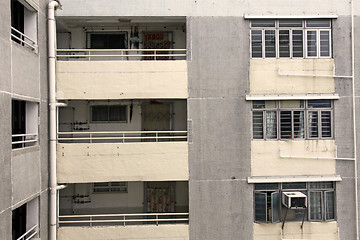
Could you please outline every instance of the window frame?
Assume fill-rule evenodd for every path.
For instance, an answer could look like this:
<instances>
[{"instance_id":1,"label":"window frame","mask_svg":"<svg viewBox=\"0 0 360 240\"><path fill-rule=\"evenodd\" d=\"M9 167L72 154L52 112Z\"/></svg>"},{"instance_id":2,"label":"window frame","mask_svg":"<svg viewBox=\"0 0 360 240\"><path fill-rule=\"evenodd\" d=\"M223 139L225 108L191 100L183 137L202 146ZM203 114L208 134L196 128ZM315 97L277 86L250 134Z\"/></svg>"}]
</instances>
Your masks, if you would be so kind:
<instances>
[{"instance_id":1,"label":"window frame","mask_svg":"<svg viewBox=\"0 0 360 240\"><path fill-rule=\"evenodd\" d=\"M37 54L38 52L38 7L32 3L25 0L10 0L10 13L11 17L10 32L12 42L14 42L28 49ZM16 21L12 21L16 18L22 22Z\"/></svg>"},{"instance_id":2,"label":"window frame","mask_svg":"<svg viewBox=\"0 0 360 240\"><path fill-rule=\"evenodd\" d=\"M266 19L268 20L275 21L275 25L273 27L265 26L260 27L258 26L253 27L252 24L253 21L250 21L250 58L259 59L272 59L295 58L299 59L303 58L332 58L332 19L327 19L329 22L329 27L313 27L315 26L307 27L307 22L315 19L296 19L301 20L302 26L286 27L280 26L280 21L285 19L279 19L275 20L271 19ZM269 30L275 30L275 57L266 57L265 38L265 31ZM286 29L289 33L289 57L280 57L280 31L282 31ZM302 57L294 57L294 52L293 45L294 47L293 38L293 31L302 30ZM261 31L262 40L261 41L261 57L253 57L253 42L252 31ZM307 48L308 47L307 40L307 31L316 31L316 56L309 56ZM321 56L320 33L323 31L329 32L329 56Z\"/></svg>"},{"instance_id":3,"label":"window frame","mask_svg":"<svg viewBox=\"0 0 360 240\"><path fill-rule=\"evenodd\" d=\"M13 98L11 101L11 117L12 133L11 137L12 149L21 149L21 148L37 146L39 143L39 126L40 122L39 117L40 117L39 102L28 101L21 99ZM13 143L17 141L19 143Z\"/></svg>"},{"instance_id":4,"label":"window frame","mask_svg":"<svg viewBox=\"0 0 360 240\"><path fill-rule=\"evenodd\" d=\"M261 223L273 223L280 222L281 218L281 211L278 212L278 219L276 220L273 219L274 213L274 203L273 199L274 194L279 194L278 197L278 208L281 209L281 200L279 188L279 184L277 184L277 188L271 189L260 189L254 190L253 196L254 198L254 222ZM255 200L255 196L258 194L262 194L261 195L265 196L265 222L257 220L256 217L255 204L256 204ZM268 195L270 195L270 203L268 203ZM271 214L270 214L269 209L272 209L271 210ZM268 205L270 205L270 208L269 207Z\"/></svg>"},{"instance_id":5,"label":"window frame","mask_svg":"<svg viewBox=\"0 0 360 240\"><path fill-rule=\"evenodd\" d=\"M287 183L277 183L277 188L260 188L256 189L256 184L254 185L253 196L254 201L253 205L254 213L254 222L262 224L271 223L275 223L279 221L283 221L284 215L284 207L282 203L281 196L283 192L288 192L299 191L304 193L307 197L307 205L305 221L312 222L323 222L336 221L337 218L336 213L337 204L336 203L336 182L305 182L305 188L301 187L295 188L284 188L284 184L289 184ZM310 197L310 193L320 192L321 196L320 200L321 208L321 219L312 219L311 217L310 210L312 205ZM272 197L274 192L275 193L279 194L279 211L277 214L279 217L278 221L273 219L274 213L272 212L269 216L267 199L269 192ZM258 194L263 194L266 198L265 210L266 218L264 222L256 218L256 207L255 196ZM327 204L326 193L333 193L333 218L327 218ZM311 188L311 183L332 183L332 187ZM303 220L291 220L287 219L287 221L301 221ZM270 204L273 204L273 197ZM259 187L262 183L257 183ZM271 212L274 208L272 207Z\"/></svg>"},{"instance_id":6,"label":"window frame","mask_svg":"<svg viewBox=\"0 0 360 240\"><path fill-rule=\"evenodd\" d=\"M128 182L123 181L119 181L117 182L101 182L93 183L92 186L92 193L95 194L113 194L124 193L128 193ZM94 186L98 183L107 184L107 186ZM108 189L108 191L97 191L94 189ZM111 184L118 183L121 184L117 186ZM115 189L120 189L118 188L124 188L124 190L117 190Z\"/></svg>"},{"instance_id":7,"label":"window frame","mask_svg":"<svg viewBox=\"0 0 360 240\"><path fill-rule=\"evenodd\" d=\"M90 123L96 124L107 123L127 123L128 121L128 105L116 104L93 104L95 105L90 105L90 111L89 109L90 117ZM110 108L112 107L121 107L125 108L125 120L115 121L117 120L110 120ZM104 121L100 120L93 120L93 107L106 107L107 109L107 120Z\"/></svg>"},{"instance_id":8,"label":"window frame","mask_svg":"<svg viewBox=\"0 0 360 240\"><path fill-rule=\"evenodd\" d=\"M323 99L330 101L330 107L309 107L309 100L299 100L303 102L303 107L281 107L281 102L285 102L289 100L275 100L275 107L267 107L265 102L271 102L274 100L268 100L270 101L263 100L264 104L264 108L254 108L254 104L257 102L263 102L256 100L252 102L252 140L303 140L326 139L334 139L334 105L333 100L327 99ZM281 112L285 112L286 111L291 112L291 138L282 138ZM269 138L267 130L268 123L267 122L267 112L276 112L276 138ZM303 112L303 122L304 128L303 133L303 137L296 137L295 132L296 126L294 120L294 112ZM318 116L317 123L317 127L318 137L312 137L310 133L310 119L309 121L310 112L317 112ZM257 134L257 136L262 135L262 138L255 138L254 130L254 124L261 124L259 123L255 123L254 118L254 113L262 112L262 128L257 126L257 129L262 129L261 134ZM330 112L329 116L330 118L330 129L330 137L324 136L323 129L325 122L321 114L324 112Z\"/></svg>"},{"instance_id":9,"label":"window frame","mask_svg":"<svg viewBox=\"0 0 360 240\"><path fill-rule=\"evenodd\" d=\"M86 48L89 49L96 49L100 51L102 50L106 51L107 50L127 49L129 48L128 43L128 32L126 31L86 31ZM115 35L122 35L124 39L123 45L124 43L124 48L92 48L92 36L94 35L102 35L106 36Z\"/></svg>"}]
</instances>

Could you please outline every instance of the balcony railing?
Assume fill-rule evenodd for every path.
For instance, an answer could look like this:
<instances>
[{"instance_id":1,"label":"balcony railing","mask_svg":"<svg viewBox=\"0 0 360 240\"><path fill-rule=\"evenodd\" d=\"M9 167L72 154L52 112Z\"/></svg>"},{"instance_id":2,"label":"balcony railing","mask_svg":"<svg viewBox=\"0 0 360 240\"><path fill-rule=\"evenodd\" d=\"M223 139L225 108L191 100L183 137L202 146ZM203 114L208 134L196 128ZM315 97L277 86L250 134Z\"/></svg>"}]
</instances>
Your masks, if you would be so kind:
<instances>
[{"instance_id":1,"label":"balcony railing","mask_svg":"<svg viewBox=\"0 0 360 240\"><path fill-rule=\"evenodd\" d=\"M38 134L36 133L33 133L29 134L13 134L12 137L12 144L13 148L20 148L28 146L32 146L35 145L38 140Z\"/></svg>"},{"instance_id":2,"label":"balcony railing","mask_svg":"<svg viewBox=\"0 0 360 240\"><path fill-rule=\"evenodd\" d=\"M67 215L59 216L59 226L90 226L113 225L119 225L126 226L133 225L154 224L158 226L160 224L187 224L189 220L189 213L141 213L137 214L107 214L85 215Z\"/></svg>"},{"instance_id":3,"label":"balcony railing","mask_svg":"<svg viewBox=\"0 0 360 240\"><path fill-rule=\"evenodd\" d=\"M152 61L161 60L186 60L186 49L57 49L57 60L70 61L90 61L113 60L121 61L134 60L154 60Z\"/></svg>"},{"instance_id":4,"label":"balcony railing","mask_svg":"<svg viewBox=\"0 0 360 240\"><path fill-rule=\"evenodd\" d=\"M18 238L15 240L28 240L35 236L36 235L38 231L37 232L38 227L37 229L38 226L36 225L34 226L28 230L28 231Z\"/></svg>"},{"instance_id":5,"label":"balcony railing","mask_svg":"<svg viewBox=\"0 0 360 240\"><path fill-rule=\"evenodd\" d=\"M33 51L37 52L38 48L36 41L27 36L23 33L17 30L16 28L12 27L11 28L11 39L16 42L23 46L30 48Z\"/></svg>"},{"instance_id":6,"label":"balcony railing","mask_svg":"<svg viewBox=\"0 0 360 240\"><path fill-rule=\"evenodd\" d=\"M187 141L187 131L106 131L108 132L102 131L104 132L58 132L58 142L63 143L113 143L148 142L158 142L181 141Z\"/></svg>"}]
</instances>

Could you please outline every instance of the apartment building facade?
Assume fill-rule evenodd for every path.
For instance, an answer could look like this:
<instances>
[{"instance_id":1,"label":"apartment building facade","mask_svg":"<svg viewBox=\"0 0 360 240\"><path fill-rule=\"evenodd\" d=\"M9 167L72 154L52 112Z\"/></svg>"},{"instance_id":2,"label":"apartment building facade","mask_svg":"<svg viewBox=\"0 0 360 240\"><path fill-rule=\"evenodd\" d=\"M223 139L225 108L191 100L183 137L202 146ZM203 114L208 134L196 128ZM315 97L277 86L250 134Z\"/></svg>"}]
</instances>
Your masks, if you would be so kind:
<instances>
[{"instance_id":1,"label":"apartment building facade","mask_svg":"<svg viewBox=\"0 0 360 240\"><path fill-rule=\"evenodd\" d=\"M358 89L359 30L359 1L257 1L159 1L77 1L50 2L48 18L48 59L50 108L47 112L47 88L43 55L26 50L12 57L11 68L5 60L12 84L3 86L4 106L11 100L11 115L34 112L39 101L41 127L35 142L22 143L33 138L15 139L31 132L13 132L13 148L5 145L3 161L14 168L3 169L5 180L12 183L14 192L18 180L15 156L23 156L18 151L37 152L47 160L47 126L47 113L50 120L50 208L49 239L167 239L171 240L200 239L359 239L357 139L359 132ZM10 216L21 215L20 204L12 203L1 214L5 233L17 227L9 225ZM41 75L30 81L40 86L40 97L30 88L18 90L24 78L31 78L27 68L40 69ZM10 29L5 29L6 51L24 50L25 44L10 35ZM26 58L29 53L41 63L37 66L26 65L20 72L15 66L23 61L34 63ZM30 200L39 198L40 221L45 221L42 194L36 192ZM47 239L45 222L34 236ZM40 169L34 176L46 176L47 171ZM45 36L37 34L39 49ZM10 113L4 121L10 128ZM17 123L14 119L11 127L24 125ZM28 31L17 29L28 37ZM33 1L25 0L18 3L23 4ZM30 189L20 189L22 194Z\"/></svg>"},{"instance_id":2,"label":"apartment building facade","mask_svg":"<svg viewBox=\"0 0 360 240\"><path fill-rule=\"evenodd\" d=\"M47 42L46 19L48 1L37 0L33 1L20 1L10 0L1 2L0 52L1 56L0 65L1 72L0 83L1 114L0 119L1 130L0 161L1 165L0 176L1 181L0 194L0 231L2 239L27 239L36 237L47 240L48 234L48 114L47 59Z\"/></svg>"},{"instance_id":3,"label":"apartment building facade","mask_svg":"<svg viewBox=\"0 0 360 240\"><path fill-rule=\"evenodd\" d=\"M174 221L170 224L155 224L148 235L132 235L134 227L137 232L150 231L149 225L128 226L114 229L119 238L174 239L358 239L357 174L354 140L358 70L354 69L358 48L357 38L359 2L338 1L330 3L322 1L295 2L239 1L185 1L180 4L169 1L152 1L112 2L102 5L95 1L87 1L81 4L63 0L61 10L56 11L58 55L56 64L57 100L66 103L70 109L59 109L59 128L70 129L66 123L73 123L72 129L79 129L81 133L112 130L125 131L119 139L118 150L110 153L105 149L114 143L88 143L83 146L80 156L68 157L67 149L76 144L58 140L58 182L75 186L60 191L60 211L69 211L67 197L72 201L72 215L94 212L96 198L100 199L97 188L104 187L111 192L113 182L127 188L127 193L117 193L126 199L98 208L96 214L116 211L111 206L123 213L150 213L147 203L150 184L175 184L176 197L189 200L182 209L177 207L175 212L189 213L188 229ZM136 143L127 143L127 135L134 131L186 131L186 143L168 139L149 144L144 138ZM59 225L58 235L60 239L70 239L73 234L104 234L108 226L95 228L90 225L86 228ZM169 122L164 128L147 128L147 108L153 108L151 115L162 115L157 108L170 103ZM118 104L128 113L122 123L111 126L111 108ZM129 202L126 209L122 205L131 199L130 193L137 183L143 194L137 198L137 210ZM158 164L160 148L168 144L174 146L176 150L166 146L170 159ZM85 196L81 211L67 190ZM96 113L104 110L104 125L96 124ZM150 158L143 147L154 144L154 158ZM86 190L80 190L81 182L87 182ZM97 153L100 159L97 163L91 163ZM135 156L140 161L138 166L133 165ZM136 154L130 148L131 144L136 145ZM81 159L88 165L80 167ZM165 226L171 227L171 231L164 230ZM354 79L355 92L351 91ZM152 177L148 170L157 175Z\"/></svg>"}]
</instances>

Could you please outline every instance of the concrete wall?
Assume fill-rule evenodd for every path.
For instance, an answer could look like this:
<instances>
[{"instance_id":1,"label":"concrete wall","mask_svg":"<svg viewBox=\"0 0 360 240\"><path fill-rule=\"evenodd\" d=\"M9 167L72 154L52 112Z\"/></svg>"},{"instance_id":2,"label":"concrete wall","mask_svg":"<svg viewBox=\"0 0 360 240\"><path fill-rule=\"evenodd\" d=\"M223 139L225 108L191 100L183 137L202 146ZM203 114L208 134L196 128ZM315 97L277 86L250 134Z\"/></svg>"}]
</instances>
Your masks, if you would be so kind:
<instances>
[{"instance_id":1,"label":"concrete wall","mask_svg":"<svg viewBox=\"0 0 360 240\"><path fill-rule=\"evenodd\" d=\"M325 2L321 0L311 1L313 0L306 0L301 2L285 1L270 2L266 0L254 1L221 0L207 1L199 1L185 0L180 4L171 0L157 0L144 4L143 0L134 0L129 5L127 1L115 1L107 0L102 6L108 6L105 8L99 8L96 0L87 1L81 0L76 3L70 0L62 0L63 11L58 11L58 16L150 16L237 16L241 17L245 14L267 15L327 15L331 14L344 15L350 15L350 10L348 2L344 1L339 1L333 0ZM360 4L355 1L355 11L360 14Z\"/></svg>"},{"instance_id":2,"label":"concrete wall","mask_svg":"<svg viewBox=\"0 0 360 240\"><path fill-rule=\"evenodd\" d=\"M189 82L188 118L192 120L192 142L189 146L190 192L190 239L204 240L233 239L252 239L252 226L253 222L252 203L252 186L247 184L245 180L250 174L250 158L251 127L250 120L251 104L245 101L245 96L249 91L248 71L249 67L249 24L241 17L187 17L188 49L191 53L191 61L188 62ZM207 4L199 1L199 5Z\"/></svg>"},{"instance_id":3,"label":"concrete wall","mask_svg":"<svg viewBox=\"0 0 360 240\"><path fill-rule=\"evenodd\" d=\"M250 94L295 94L318 93L334 93L334 78L326 77L313 77L291 76L282 76L279 74L290 75L327 75L331 76L334 75L334 59L255 59L250 59Z\"/></svg>"},{"instance_id":4,"label":"concrete wall","mask_svg":"<svg viewBox=\"0 0 360 240\"><path fill-rule=\"evenodd\" d=\"M144 142L140 143L75 143L71 144L61 143L57 143L57 171L59 183L74 183L97 182L124 181L163 181L188 180L189 176L188 159L188 146L187 142Z\"/></svg>"},{"instance_id":5,"label":"concrete wall","mask_svg":"<svg viewBox=\"0 0 360 240\"><path fill-rule=\"evenodd\" d=\"M31 26L26 22L26 31L34 30L32 33L28 32L28 35L38 40L38 52L33 51L12 41L10 36L11 18L10 1L1 1L0 6L0 14L2 18L0 25L0 70L1 74L0 87L0 132L1 130L0 161L1 166L0 175L0 182L2 183L0 187L0 226L1 238L6 239L12 239L12 210L35 199L39 199L34 208L41 225L37 236L44 240L48 239L47 229L48 225L47 198L47 190L48 186L47 175L48 171L47 142L47 64L46 20L47 0L29 0L28 3L37 12L31 15ZM17 99L30 101L33 106L31 113L34 117L34 121L28 122L31 126L28 125L28 131L39 129L39 136L40 142L36 146L12 150L11 141L12 128L11 115L11 105L12 99ZM37 110L36 104L40 110L40 122L38 122ZM31 212L31 217L36 213ZM37 26L33 25L37 21ZM40 207L36 211L36 206ZM28 224L35 223L30 221Z\"/></svg>"},{"instance_id":6,"label":"concrete wall","mask_svg":"<svg viewBox=\"0 0 360 240\"><path fill-rule=\"evenodd\" d=\"M32 147L20 149L14 149L12 152L12 193L13 203L17 204L27 198L31 198L35 193L40 193L40 177L41 179L40 170L40 153L39 148L37 145L36 147Z\"/></svg>"},{"instance_id":7,"label":"concrete wall","mask_svg":"<svg viewBox=\"0 0 360 240\"><path fill-rule=\"evenodd\" d=\"M57 83L57 99L128 99L151 98L187 98L187 65L186 61L57 61L56 70L57 75L56 79Z\"/></svg>"},{"instance_id":8,"label":"concrete wall","mask_svg":"<svg viewBox=\"0 0 360 240\"><path fill-rule=\"evenodd\" d=\"M338 225L340 229L340 239L356 239L355 204L355 196L354 161L336 161L336 168L337 174L341 175L343 180L337 184L337 213ZM352 98L352 83L351 79L340 79L335 79L335 90L340 96L340 100L335 101L334 111L335 121L335 138L339 157L354 157L353 129ZM350 16L341 16L334 22L333 33L333 47L334 57L337 75L351 75L351 20ZM356 106L358 107L360 103L358 97L360 93L358 84L359 80L359 71L357 67L355 73L355 86ZM360 39L359 31L355 31L356 64L358 64L360 54L359 49L360 46L356 39ZM360 20L356 16L355 29L359 27ZM359 126L357 123L357 135L359 136ZM357 110L357 122L359 118Z\"/></svg>"},{"instance_id":9,"label":"concrete wall","mask_svg":"<svg viewBox=\"0 0 360 240\"><path fill-rule=\"evenodd\" d=\"M121 226L105 227L63 227L59 228L58 233L58 240L69 240L86 239L90 240L121 239L125 240L125 239L129 240L134 239L134 240L143 239L156 240L160 239L175 240L188 240L189 238L188 225L182 225L166 225L152 226L154 225L146 226L129 226L125 227Z\"/></svg>"}]
</instances>

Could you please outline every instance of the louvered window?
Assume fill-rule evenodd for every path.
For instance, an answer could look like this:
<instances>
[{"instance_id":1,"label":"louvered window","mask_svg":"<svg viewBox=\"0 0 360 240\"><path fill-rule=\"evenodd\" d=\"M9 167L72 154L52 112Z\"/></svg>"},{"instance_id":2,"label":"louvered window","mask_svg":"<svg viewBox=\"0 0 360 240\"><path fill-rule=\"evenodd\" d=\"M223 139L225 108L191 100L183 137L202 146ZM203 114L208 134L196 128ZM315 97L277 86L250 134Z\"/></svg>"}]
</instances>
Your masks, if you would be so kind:
<instances>
[{"instance_id":1,"label":"louvered window","mask_svg":"<svg viewBox=\"0 0 360 240\"><path fill-rule=\"evenodd\" d=\"M331 100L309 100L307 101L301 100L295 101L253 101L253 139L322 139L333 138L332 104Z\"/></svg>"},{"instance_id":2,"label":"louvered window","mask_svg":"<svg viewBox=\"0 0 360 240\"><path fill-rule=\"evenodd\" d=\"M327 19L311 19L307 20L295 19L283 19L279 20L255 20L251 21L251 57L254 58L331 58L331 20Z\"/></svg>"}]
</instances>

